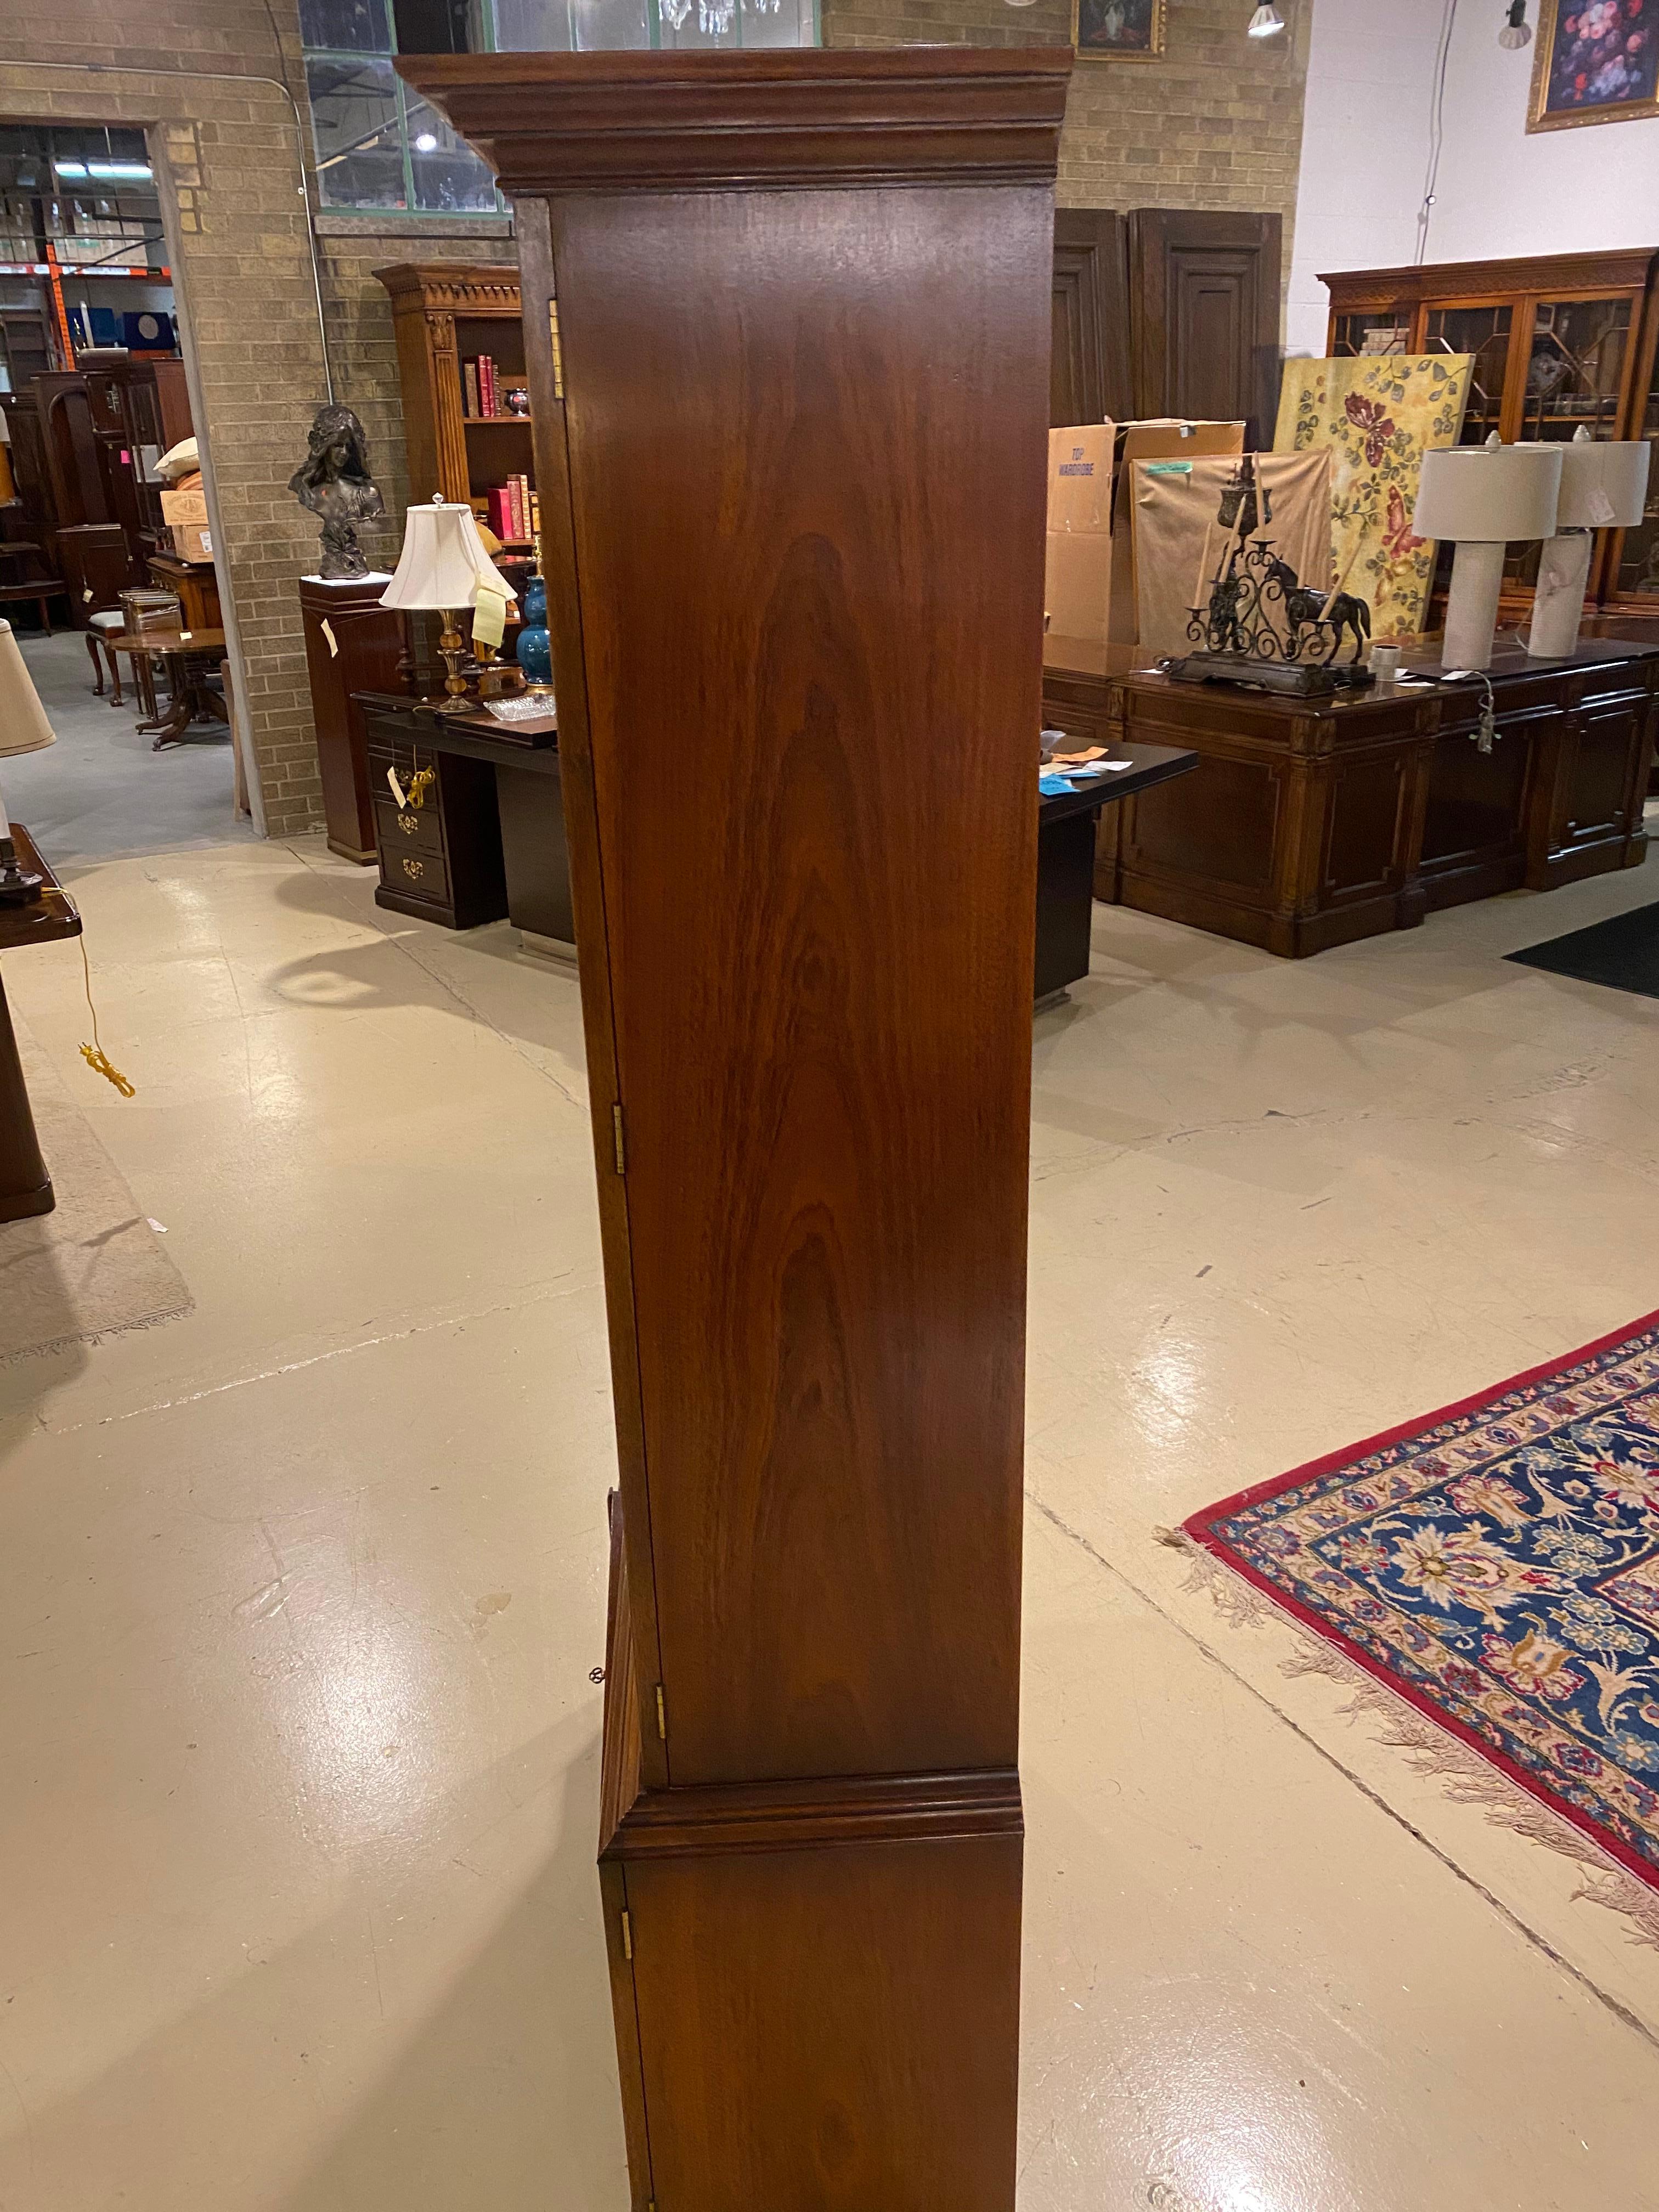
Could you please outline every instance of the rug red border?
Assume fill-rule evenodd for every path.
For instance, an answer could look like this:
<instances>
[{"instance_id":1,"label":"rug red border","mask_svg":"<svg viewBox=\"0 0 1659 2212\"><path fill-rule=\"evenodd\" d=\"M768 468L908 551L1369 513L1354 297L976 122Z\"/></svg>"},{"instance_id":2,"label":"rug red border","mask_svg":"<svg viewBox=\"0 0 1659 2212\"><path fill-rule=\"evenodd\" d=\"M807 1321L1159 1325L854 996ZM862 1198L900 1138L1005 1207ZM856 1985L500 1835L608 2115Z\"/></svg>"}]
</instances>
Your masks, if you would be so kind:
<instances>
[{"instance_id":1,"label":"rug red border","mask_svg":"<svg viewBox=\"0 0 1659 2212\"><path fill-rule=\"evenodd\" d=\"M1185 1533L1316 1637L1339 1649L1348 1660L1506 1776L1516 1785L1590 1838L1597 1848L1649 1887L1659 1892L1659 1870L1601 1826L1358 1646L1325 1618L1259 1573L1216 1534L1213 1523L1395 1444L1407 1441L1488 1406L1512 1391L1537 1385L1659 1327L1659 1308L1630 1324L1448 1406L1301 1465L1283 1475L1254 1485L1192 1516L1182 1525Z\"/></svg>"}]
</instances>

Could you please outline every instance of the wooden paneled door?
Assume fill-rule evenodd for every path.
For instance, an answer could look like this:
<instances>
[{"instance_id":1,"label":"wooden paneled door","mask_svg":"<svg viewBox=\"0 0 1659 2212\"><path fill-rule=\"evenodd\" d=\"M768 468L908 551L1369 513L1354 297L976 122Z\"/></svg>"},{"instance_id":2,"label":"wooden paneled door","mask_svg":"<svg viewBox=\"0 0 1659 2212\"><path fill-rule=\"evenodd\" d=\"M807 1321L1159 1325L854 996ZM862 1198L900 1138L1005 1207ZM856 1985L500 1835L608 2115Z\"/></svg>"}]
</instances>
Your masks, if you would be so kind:
<instances>
[{"instance_id":1,"label":"wooden paneled door","mask_svg":"<svg viewBox=\"0 0 1659 2212\"><path fill-rule=\"evenodd\" d=\"M1015 2197L1021 1832L1017 1756L1029 1121L1053 190L1070 53L957 46L410 57L399 71L485 154L515 207L604 1249L619 1461L604 1737L601 1882L635 2212L1012 2212Z\"/></svg>"},{"instance_id":2,"label":"wooden paneled door","mask_svg":"<svg viewBox=\"0 0 1659 2212\"><path fill-rule=\"evenodd\" d=\"M1133 408L1130 368L1127 222L1121 214L1109 210L1060 210L1055 217L1050 376L1050 424L1058 427L1126 419Z\"/></svg>"},{"instance_id":3,"label":"wooden paneled door","mask_svg":"<svg viewBox=\"0 0 1659 2212\"><path fill-rule=\"evenodd\" d=\"M1129 292L1133 305L1133 379L1135 410L1139 416L1246 421L1246 447L1271 447L1278 403L1283 225L1278 215L1141 209L1127 216Z\"/></svg>"}]
</instances>

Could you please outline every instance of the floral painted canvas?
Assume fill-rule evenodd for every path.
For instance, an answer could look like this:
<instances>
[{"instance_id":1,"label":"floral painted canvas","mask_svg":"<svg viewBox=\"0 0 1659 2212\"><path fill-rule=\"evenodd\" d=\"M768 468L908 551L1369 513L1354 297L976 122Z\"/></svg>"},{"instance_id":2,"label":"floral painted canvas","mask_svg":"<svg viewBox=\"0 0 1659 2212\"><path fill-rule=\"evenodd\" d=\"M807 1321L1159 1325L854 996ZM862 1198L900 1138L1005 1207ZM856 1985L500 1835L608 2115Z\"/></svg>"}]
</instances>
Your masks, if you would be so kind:
<instances>
[{"instance_id":1,"label":"floral painted canvas","mask_svg":"<svg viewBox=\"0 0 1659 2212\"><path fill-rule=\"evenodd\" d=\"M1242 1493L1188 1522L1187 1533L1296 1617L1578 1828L1642 1881L1659 1889L1659 1314L1635 1327L1443 1412Z\"/></svg>"},{"instance_id":2,"label":"floral painted canvas","mask_svg":"<svg viewBox=\"0 0 1659 2212\"><path fill-rule=\"evenodd\" d=\"M1412 528L1424 452L1458 442L1468 401L1474 356L1446 354L1285 361L1274 450L1287 453L1328 443L1333 449L1334 582L1370 603L1373 636L1382 641L1410 636L1424 628L1434 568L1435 546L1413 534Z\"/></svg>"}]
</instances>

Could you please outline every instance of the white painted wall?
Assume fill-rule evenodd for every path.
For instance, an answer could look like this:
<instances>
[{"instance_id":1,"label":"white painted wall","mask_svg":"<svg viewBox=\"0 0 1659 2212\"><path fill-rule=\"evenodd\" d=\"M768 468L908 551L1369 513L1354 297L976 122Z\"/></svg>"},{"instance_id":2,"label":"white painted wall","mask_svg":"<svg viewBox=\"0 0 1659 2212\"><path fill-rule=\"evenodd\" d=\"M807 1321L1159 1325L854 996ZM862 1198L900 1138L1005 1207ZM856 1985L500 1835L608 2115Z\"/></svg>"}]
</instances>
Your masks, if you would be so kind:
<instances>
[{"instance_id":1,"label":"white painted wall","mask_svg":"<svg viewBox=\"0 0 1659 2212\"><path fill-rule=\"evenodd\" d=\"M1444 140L1424 258L1434 262L1659 245L1659 118L1530 134L1525 129L1535 44L1515 53L1498 46L1501 0L1457 0L1447 76ZM1303 160L1286 321L1291 349L1324 354L1328 299L1317 271L1407 264L1418 258L1417 221L1426 168L1436 51L1447 0L1304 0L1313 10ZM1535 29L1540 9L1533 0L1528 10Z\"/></svg>"}]
</instances>

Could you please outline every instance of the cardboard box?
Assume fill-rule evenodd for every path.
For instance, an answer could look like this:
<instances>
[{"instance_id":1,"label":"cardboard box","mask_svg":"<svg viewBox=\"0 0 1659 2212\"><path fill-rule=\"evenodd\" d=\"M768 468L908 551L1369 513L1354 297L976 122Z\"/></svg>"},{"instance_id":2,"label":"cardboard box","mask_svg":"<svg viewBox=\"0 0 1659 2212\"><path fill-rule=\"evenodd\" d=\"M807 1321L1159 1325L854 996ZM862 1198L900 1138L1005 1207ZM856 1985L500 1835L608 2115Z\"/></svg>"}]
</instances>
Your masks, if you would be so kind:
<instances>
[{"instance_id":1,"label":"cardboard box","mask_svg":"<svg viewBox=\"0 0 1659 2212\"><path fill-rule=\"evenodd\" d=\"M162 489L160 495L163 520L170 526L200 528L206 527L209 520L204 491L199 474L179 487Z\"/></svg>"},{"instance_id":2,"label":"cardboard box","mask_svg":"<svg viewBox=\"0 0 1659 2212\"><path fill-rule=\"evenodd\" d=\"M1114 508L1115 560L1109 635L1114 644L1133 644L1139 641L1134 507L1132 495L1135 462L1182 461L1200 457L1235 456L1243 453L1245 426L1243 422L1188 422L1176 418L1157 418L1132 422L1120 427L1120 449L1116 456Z\"/></svg>"},{"instance_id":3,"label":"cardboard box","mask_svg":"<svg viewBox=\"0 0 1659 2212\"><path fill-rule=\"evenodd\" d=\"M1113 561L1111 525L1115 427L1109 422L1050 430L1045 574L1045 617L1048 634L1105 642L1108 635Z\"/></svg>"},{"instance_id":4,"label":"cardboard box","mask_svg":"<svg viewBox=\"0 0 1659 2212\"><path fill-rule=\"evenodd\" d=\"M186 562L210 564L214 556L210 531L200 526L173 524L171 529L173 553Z\"/></svg>"}]
</instances>

